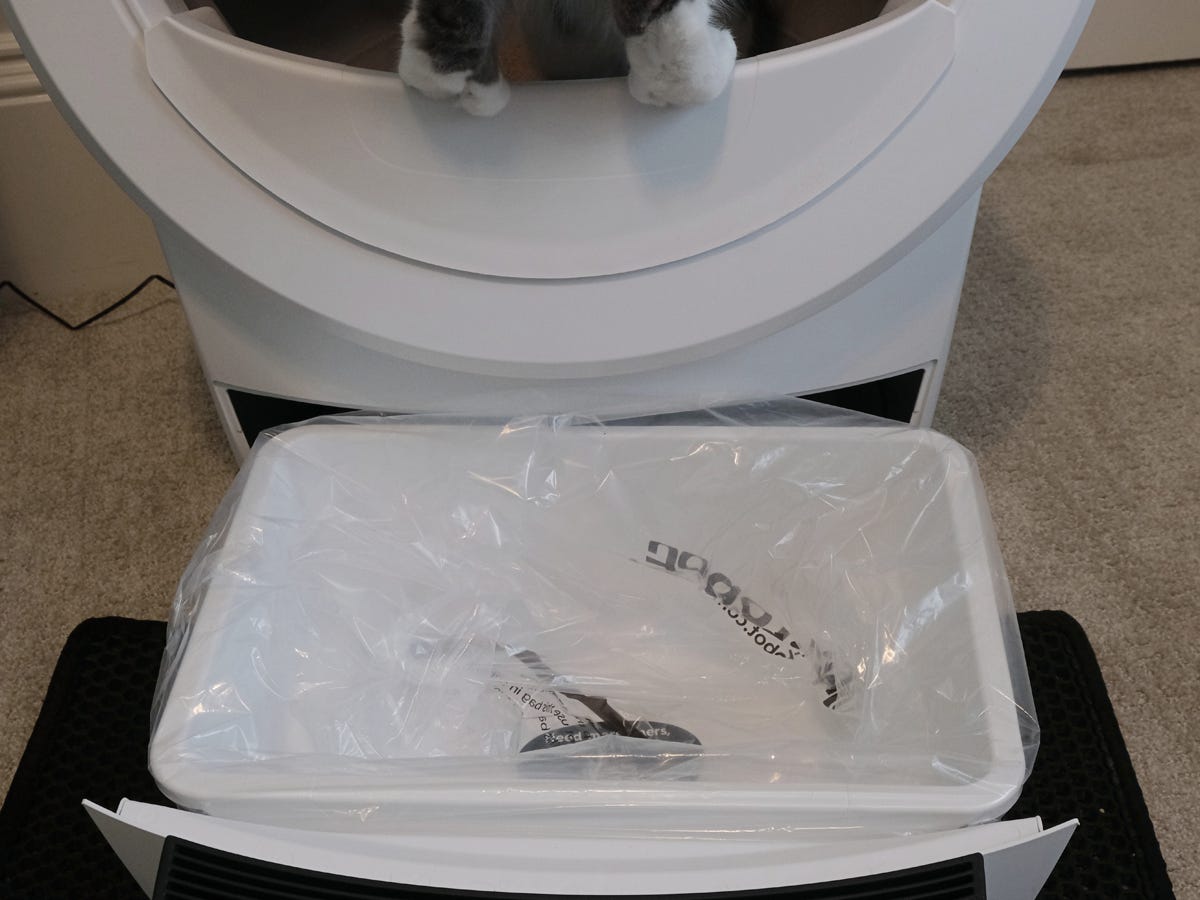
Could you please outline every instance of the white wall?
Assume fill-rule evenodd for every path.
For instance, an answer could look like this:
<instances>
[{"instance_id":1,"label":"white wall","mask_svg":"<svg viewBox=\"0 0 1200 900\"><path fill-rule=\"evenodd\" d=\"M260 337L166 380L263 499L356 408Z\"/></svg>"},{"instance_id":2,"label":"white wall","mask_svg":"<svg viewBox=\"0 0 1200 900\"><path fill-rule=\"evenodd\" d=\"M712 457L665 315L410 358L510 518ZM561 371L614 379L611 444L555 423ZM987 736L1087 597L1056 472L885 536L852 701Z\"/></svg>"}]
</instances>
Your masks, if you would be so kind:
<instances>
[{"instance_id":1,"label":"white wall","mask_svg":"<svg viewBox=\"0 0 1200 900\"><path fill-rule=\"evenodd\" d=\"M1087 29L1070 63L1071 68L1083 68L1192 59L1200 59L1200 0L1096 0L1096 7Z\"/></svg>"},{"instance_id":2,"label":"white wall","mask_svg":"<svg viewBox=\"0 0 1200 900\"><path fill-rule=\"evenodd\" d=\"M48 99L5 23L0 17L0 281L9 280L31 294L51 300L91 293L123 292L135 286L145 275L168 272L149 219L124 195L85 150Z\"/></svg>"}]
</instances>

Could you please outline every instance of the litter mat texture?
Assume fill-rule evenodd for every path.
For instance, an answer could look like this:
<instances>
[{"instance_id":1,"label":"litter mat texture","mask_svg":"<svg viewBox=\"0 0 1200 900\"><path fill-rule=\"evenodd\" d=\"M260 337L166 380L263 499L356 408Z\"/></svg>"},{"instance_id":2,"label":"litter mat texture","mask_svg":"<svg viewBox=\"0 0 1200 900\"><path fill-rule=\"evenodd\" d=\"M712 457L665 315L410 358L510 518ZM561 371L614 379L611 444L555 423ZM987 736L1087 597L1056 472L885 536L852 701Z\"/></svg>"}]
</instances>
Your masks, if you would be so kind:
<instances>
[{"instance_id":1,"label":"litter mat texture","mask_svg":"<svg viewBox=\"0 0 1200 900\"><path fill-rule=\"evenodd\" d=\"M69 637L49 686L44 705L0 814L0 898L7 900L52 900L56 898L140 898L141 892L87 818L79 802L85 797L113 809L122 797L165 804L146 768L151 704L165 640L165 623L106 618L84 621ZM1033 612L1018 617L1043 739L1034 771L1010 817L1040 815L1048 825L1077 816L1082 824L1040 897L1073 900L1084 897L1160 900L1174 896L1158 844L1093 652L1080 626L1064 612Z\"/></svg>"}]
</instances>

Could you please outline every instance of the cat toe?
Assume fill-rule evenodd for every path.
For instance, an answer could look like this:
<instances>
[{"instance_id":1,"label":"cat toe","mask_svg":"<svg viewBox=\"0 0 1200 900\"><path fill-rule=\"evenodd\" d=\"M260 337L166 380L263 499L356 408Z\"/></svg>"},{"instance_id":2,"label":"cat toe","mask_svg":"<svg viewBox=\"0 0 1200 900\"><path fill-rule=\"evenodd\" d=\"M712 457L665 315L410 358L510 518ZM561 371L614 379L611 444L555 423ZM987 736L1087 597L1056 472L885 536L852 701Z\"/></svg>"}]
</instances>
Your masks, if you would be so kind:
<instances>
[{"instance_id":1,"label":"cat toe","mask_svg":"<svg viewBox=\"0 0 1200 900\"><path fill-rule=\"evenodd\" d=\"M438 73L421 69L417 67L406 67L402 65L400 69L400 76L404 83L430 99L441 101L455 100L463 95L469 73L465 72L453 73Z\"/></svg>"},{"instance_id":2,"label":"cat toe","mask_svg":"<svg viewBox=\"0 0 1200 900\"><path fill-rule=\"evenodd\" d=\"M445 73L436 71L428 55L416 48L411 48L402 52L398 69L401 80L409 87L434 100L454 100L463 94L470 73L466 71Z\"/></svg>"},{"instance_id":3,"label":"cat toe","mask_svg":"<svg viewBox=\"0 0 1200 900\"><path fill-rule=\"evenodd\" d=\"M634 99L643 104L663 107L671 104L666 96L653 81L646 79L635 73L631 72L628 81L629 90Z\"/></svg>"},{"instance_id":4,"label":"cat toe","mask_svg":"<svg viewBox=\"0 0 1200 900\"><path fill-rule=\"evenodd\" d=\"M507 104L511 93L508 82L502 76L492 83L483 83L471 80L467 81L463 92L458 101L460 107L468 113L475 116L488 117L498 114Z\"/></svg>"}]
</instances>

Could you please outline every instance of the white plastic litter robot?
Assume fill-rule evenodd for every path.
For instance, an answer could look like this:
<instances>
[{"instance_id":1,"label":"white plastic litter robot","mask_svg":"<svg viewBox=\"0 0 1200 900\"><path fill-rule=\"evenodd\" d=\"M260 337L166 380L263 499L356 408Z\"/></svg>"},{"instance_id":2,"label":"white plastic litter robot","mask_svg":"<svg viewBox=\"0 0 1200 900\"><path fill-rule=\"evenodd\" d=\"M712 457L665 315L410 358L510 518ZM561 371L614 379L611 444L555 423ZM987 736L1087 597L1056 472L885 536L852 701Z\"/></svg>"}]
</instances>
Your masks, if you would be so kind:
<instances>
[{"instance_id":1,"label":"white plastic litter robot","mask_svg":"<svg viewBox=\"0 0 1200 900\"><path fill-rule=\"evenodd\" d=\"M211 9L189 10L184 0L109 0L95 4L9 0L13 25L54 99L91 148L155 221L225 427L240 453L259 429L328 407L410 412L447 409L459 398L525 386L705 394L814 395L849 387L837 401L921 425L930 423L944 368L981 186L1027 126L1057 78L1086 20L1089 0L913 0L891 4L881 18L836 37L738 63L732 87L715 104L665 113L633 103L622 80L520 85L500 117L482 122L405 91L397 77L295 57L238 39Z\"/></svg>"}]
</instances>

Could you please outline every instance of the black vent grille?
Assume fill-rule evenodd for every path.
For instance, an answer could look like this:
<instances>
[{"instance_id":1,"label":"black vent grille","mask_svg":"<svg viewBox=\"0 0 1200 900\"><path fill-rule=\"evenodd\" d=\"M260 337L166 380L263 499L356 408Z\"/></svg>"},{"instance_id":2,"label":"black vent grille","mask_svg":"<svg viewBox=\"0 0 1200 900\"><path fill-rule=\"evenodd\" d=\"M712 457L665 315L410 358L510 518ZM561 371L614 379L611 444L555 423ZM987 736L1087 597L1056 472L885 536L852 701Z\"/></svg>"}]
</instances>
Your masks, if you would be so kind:
<instances>
[{"instance_id":1,"label":"black vent grille","mask_svg":"<svg viewBox=\"0 0 1200 900\"><path fill-rule=\"evenodd\" d=\"M850 386L805 395L801 398L848 410L905 423L912 423L927 373L924 368L904 373Z\"/></svg>"},{"instance_id":2,"label":"black vent grille","mask_svg":"<svg viewBox=\"0 0 1200 900\"><path fill-rule=\"evenodd\" d=\"M459 891L401 885L326 874L265 862L220 851L169 836L165 841L159 867L154 900L436 900L452 898L495 898L499 900L527 896L514 894ZM951 861L891 873L817 885L731 893L678 895L689 900L736 900L758 898L776 900L986 900L982 856L975 855ZM662 895L654 898L629 897L624 900L663 900Z\"/></svg>"},{"instance_id":3,"label":"black vent grille","mask_svg":"<svg viewBox=\"0 0 1200 900\"><path fill-rule=\"evenodd\" d=\"M320 416L333 415L350 412L350 408L280 398L232 389L227 389L228 398L248 445L253 445L255 440L262 431Z\"/></svg>"},{"instance_id":4,"label":"black vent grille","mask_svg":"<svg viewBox=\"0 0 1200 900\"><path fill-rule=\"evenodd\" d=\"M911 423L927 376L925 368L845 387L796 396L839 408L905 423ZM248 445L252 445L262 431L320 416L333 415L354 411L353 407L332 405L282 398L229 388L226 392L232 409ZM629 420L623 424L687 424L687 413Z\"/></svg>"}]
</instances>

